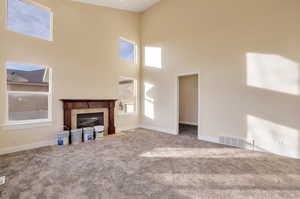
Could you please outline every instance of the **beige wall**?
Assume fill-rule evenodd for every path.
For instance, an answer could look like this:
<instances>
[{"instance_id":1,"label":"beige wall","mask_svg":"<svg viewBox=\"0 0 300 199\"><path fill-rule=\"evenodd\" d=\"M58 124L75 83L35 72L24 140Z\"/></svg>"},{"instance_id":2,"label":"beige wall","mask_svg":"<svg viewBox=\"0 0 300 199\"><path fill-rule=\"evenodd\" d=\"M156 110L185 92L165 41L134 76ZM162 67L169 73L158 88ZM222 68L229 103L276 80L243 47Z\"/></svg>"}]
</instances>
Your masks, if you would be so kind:
<instances>
[{"instance_id":1,"label":"beige wall","mask_svg":"<svg viewBox=\"0 0 300 199\"><path fill-rule=\"evenodd\" d=\"M216 0L162 0L161 2L145 12L142 16L141 38L143 45L162 47L162 68L144 67L142 74L143 83L152 84L151 91L146 91L152 96L154 117L150 118L146 116L144 104L141 119L143 125L175 133L177 128L176 77L180 73L200 72L200 103L199 124L200 136L216 139L221 135L241 137L247 139L255 139L257 143L271 151L284 154L299 155L300 149L300 102L299 92L300 82L299 73L300 53L300 23L299 0L284 1L280 0L228 0L224 1ZM142 94L142 102L145 103L145 98Z\"/></svg>"},{"instance_id":2,"label":"beige wall","mask_svg":"<svg viewBox=\"0 0 300 199\"><path fill-rule=\"evenodd\" d=\"M179 79L179 119L180 123L187 124L197 125L198 121L198 76L196 75L190 75L186 76L181 76Z\"/></svg>"},{"instance_id":3,"label":"beige wall","mask_svg":"<svg viewBox=\"0 0 300 199\"><path fill-rule=\"evenodd\" d=\"M0 78L1 82L0 87L0 151L4 149L15 147L23 148L22 146L53 140L57 131L62 129L63 124L62 105L59 99L66 98L93 98L97 99L112 98L117 98L118 92L118 83L120 76L135 78L139 79L139 64L132 64L119 60L119 38L124 37L139 44L139 14L96 6L77 3L66 0L38 0L36 1L52 9L54 16L54 42L40 40L5 30L5 0L0 0ZM6 61L35 64L48 66L52 68L53 76L53 122L46 124L46 126L30 126L24 129L23 126L13 127L3 126L6 118L6 101L5 74L4 65ZM137 114L133 115L117 116L116 123L116 128L125 128L137 125L139 119Z\"/></svg>"}]
</instances>

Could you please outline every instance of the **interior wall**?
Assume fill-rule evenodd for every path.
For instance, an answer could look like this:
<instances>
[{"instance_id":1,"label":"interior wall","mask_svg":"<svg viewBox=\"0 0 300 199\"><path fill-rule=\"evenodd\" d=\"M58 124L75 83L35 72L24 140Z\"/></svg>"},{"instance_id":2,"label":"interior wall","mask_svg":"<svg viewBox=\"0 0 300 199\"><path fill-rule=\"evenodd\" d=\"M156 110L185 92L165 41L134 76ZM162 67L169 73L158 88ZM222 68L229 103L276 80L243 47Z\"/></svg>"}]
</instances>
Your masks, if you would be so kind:
<instances>
[{"instance_id":1,"label":"interior wall","mask_svg":"<svg viewBox=\"0 0 300 199\"><path fill-rule=\"evenodd\" d=\"M300 58L300 14L299 10L300 4L298 0L283 1L279 0L228 0L224 1L214 0L163 0L144 13L141 20L141 35L143 46L153 46L162 48L162 68L144 66L141 77L143 86L142 91L147 93L142 95L142 109L141 122L143 126L159 129L175 134L177 120L176 115L176 82L177 74L195 72L200 72L200 89L201 93L199 118L200 126L200 138L218 141L219 135L244 138L250 142L254 139L256 144L265 148L266 150L295 157L300 155L300 119L299 115L300 109L300 88L299 68ZM146 115L150 108L152 109L152 117ZM151 106L149 100L151 96Z\"/></svg>"},{"instance_id":2,"label":"interior wall","mask_svg":"<svg viewBox=\"0 0 300 199\"><path fill-rule=\"evenodd\" d=\"M63 128L63 115L62 104L58 99L68 98L117 99L118 93L118 81L121 76L133 78L139 80L139 64L134 64L128 63L119 59L119 38L122 37L135 42L139 45L139 15L135 13L97 6L78 3L67 0L34 0L37 2L51 9L53 13L54 21L53 33L54 41L52 42L41 40L6 30L5 25L5 0L0 0L0 81L0 150L9 150L26 148L26 146L43 144L51 142L55 139L56 133ZM53 121L48 123L36 125L8 126L4 123L7 116L6 112L7 106L5 80L6 82L5 69L5 62L9 61L49 66L53 73L53 82L52 105ZM137 125L139 120L138 114L126 115L117 115L116 128L120 129L133 127Z\"/></svg>"},{"instance_id":3,"label":"interior wall","mask_svg":"<svg viewBox=\"0 0 300 199\"><path fill-rule=\"evenodd\" d=\"M189 75L187 76L183 76L179 77L179 121L181 124L198 125L198 75Z\"/></svg>"}]
</instances>

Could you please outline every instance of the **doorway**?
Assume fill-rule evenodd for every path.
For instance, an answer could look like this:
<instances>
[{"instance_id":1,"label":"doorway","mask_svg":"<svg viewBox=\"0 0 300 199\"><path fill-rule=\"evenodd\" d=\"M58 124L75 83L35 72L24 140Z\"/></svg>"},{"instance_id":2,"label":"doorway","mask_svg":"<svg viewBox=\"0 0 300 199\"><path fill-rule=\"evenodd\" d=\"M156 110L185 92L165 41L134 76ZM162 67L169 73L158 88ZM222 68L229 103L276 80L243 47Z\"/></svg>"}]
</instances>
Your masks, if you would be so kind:
<instances>
[{"instance_id":1,"label":"doorway","mask_svg":"<svg viewBox=\"0 0 300 199\"><path fill-rule=\"evenodd\" d=\"M184 136L188 136L197 139L198 135L198 122L199 94L199 76L196 72L195 74L191 74L178 76L178 134Z\"/></svg>"}]
</instances>

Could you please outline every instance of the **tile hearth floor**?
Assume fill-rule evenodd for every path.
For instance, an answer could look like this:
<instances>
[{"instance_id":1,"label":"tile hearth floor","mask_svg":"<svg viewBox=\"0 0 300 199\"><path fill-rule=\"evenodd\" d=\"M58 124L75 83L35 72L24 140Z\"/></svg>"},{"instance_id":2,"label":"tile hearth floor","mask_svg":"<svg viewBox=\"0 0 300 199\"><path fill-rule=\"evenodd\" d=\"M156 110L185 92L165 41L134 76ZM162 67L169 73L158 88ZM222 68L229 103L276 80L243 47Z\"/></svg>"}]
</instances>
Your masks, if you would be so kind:
<instances>
[{"instance_id":1,"label":"tile hearth floor","mask_svg":"<svg viewBox=\"0 0 300 199\"><path fill-rule=\"evenodd\" d=\"M83 144L61 148L56 146L48 147L0 156L0 176L6 176L6 184L0 186L0 199L14 199L18 198L25 199L78 199L188 199L300 199L300 160L286 158L266 153L255 152L199 141L189 136L175 136L141 129L122 136L114 136L88 144Z\"/></svg>"}]
</instances>

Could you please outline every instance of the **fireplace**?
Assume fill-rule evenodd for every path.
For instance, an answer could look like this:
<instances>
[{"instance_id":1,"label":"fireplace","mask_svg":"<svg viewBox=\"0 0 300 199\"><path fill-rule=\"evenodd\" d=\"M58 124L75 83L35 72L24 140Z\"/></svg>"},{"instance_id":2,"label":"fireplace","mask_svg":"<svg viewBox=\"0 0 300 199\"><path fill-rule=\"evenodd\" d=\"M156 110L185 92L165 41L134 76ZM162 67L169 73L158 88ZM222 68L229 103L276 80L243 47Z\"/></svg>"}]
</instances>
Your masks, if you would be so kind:
<instances>
[{"instance_id":1,"label":"fireplace","mask_svg":"<svg viewBox=\"0 0 300 199\"><path fill-rule=\"evenodd\" d=\"M63 103L64 115L64 130L68 130L87 127L91 127L100 125L104 125L105 133L103 134L108 135L115 134L115 125L114 120L115 104L116 100L112 99L113 100L96 100L66 99L62 99Z\"/></svg>"},{"instance_id":2,"label":"fireplace","mask_svg":"<svg viewBox=\"0 0 300 199\"><path fill-rule=\"evenodd\" d=\"M80 109L72 109L71 112L71 128L74 129L82 128L87 127L94 127L92 126L93 124L92 123L96 124L100 124L104 126L104 135L106 135L108 134L109 122L109 109L107 108L84 108ZM101 114L102 116L103 122L99 120L101 120ZM87 117L92 117L88 119ZM84 124L80 123L83 122L84 122ZM82 126L77 126L80 125ZM96 126L98 125L93 125ZM79 122L78 120L79 118Z\"/></svg>"},{"instance_id":3,"label":"fireplace","mask_svg":"<svg viewBox=\"0 0 300 199\"><path fill-rule=\"evenodd\" d=\"M93 113L77 114L77 128L82 128L98 126L104 126L104 112L101 112L97 113Z\"/></svg>"}]
</instances>

